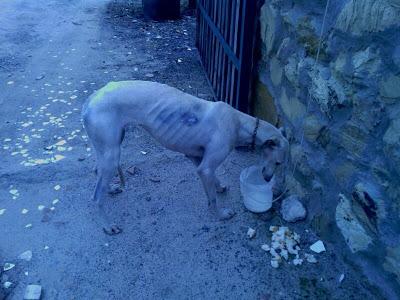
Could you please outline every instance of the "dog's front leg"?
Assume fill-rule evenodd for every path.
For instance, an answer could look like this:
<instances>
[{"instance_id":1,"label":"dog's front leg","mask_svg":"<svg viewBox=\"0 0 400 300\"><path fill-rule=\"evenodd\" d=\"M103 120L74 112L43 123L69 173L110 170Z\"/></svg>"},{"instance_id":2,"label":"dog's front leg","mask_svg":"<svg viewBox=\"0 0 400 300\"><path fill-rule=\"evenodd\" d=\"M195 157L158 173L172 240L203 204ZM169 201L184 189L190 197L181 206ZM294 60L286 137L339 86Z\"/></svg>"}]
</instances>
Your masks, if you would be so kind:
<instances>
[{"instance_id":1,"label":"dog's front leg","mask_svg":"<svg viewBox=\"0 0 400 300\"><path fill-rule=\"evenodd\" d=\"M228 187L227 186L222 184L218 178L218 177L215 176L215 178L216 182L215 180L216 192L219 193L225 193L228 189Z\"/></svg>"},{"instance_id":2,"label":"dog's front leg","mask_svg":"<svg viewBox=\"0 0 400 300\"><path fill-rule=\"evenodd\" d=\"M218 178L219 177L214 176L215 178L215 184L216 192L219 193L223 193L227 191L228 190L227 186L223 185ZM202 160L202 157L198 157L190 156L186 155L186 157L190 159L197 168L200 164Z\"/></svg>"},{"instance_id":3,"label":"dog's front leg","mask_svg":"<svg viewBox=\"0 0 400 300\"><path fill-rule=\"evenodd\" d=\"M216 194L218 185L221 185L216 177L215 172L217 168L225 159L229 153L230 149L226 149L214 147L208 147L205 152L202 160L200 164L197 169L197 171L202 182L208 199L208 204L211 210L217 213L218 217L222 220L226 220L232 218L235 214L232 209L228 208L223 208L218 205L217 200Z\"/></svg>"}]
</instances>

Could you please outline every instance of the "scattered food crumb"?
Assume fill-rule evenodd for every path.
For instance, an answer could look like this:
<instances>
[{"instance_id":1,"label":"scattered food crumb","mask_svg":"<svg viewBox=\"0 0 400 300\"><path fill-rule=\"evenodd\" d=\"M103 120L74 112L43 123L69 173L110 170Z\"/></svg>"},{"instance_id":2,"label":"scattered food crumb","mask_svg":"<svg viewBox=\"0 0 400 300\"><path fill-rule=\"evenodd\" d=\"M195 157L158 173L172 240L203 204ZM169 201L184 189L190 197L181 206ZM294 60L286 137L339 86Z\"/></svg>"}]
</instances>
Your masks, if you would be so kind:
<instances>
[{"instance_id":1,"label":"scattered food crumb","mask_svg":"<svg viewBox=\"0 0 400 300\"><path fill-rule=\"evenodd\" d=\"M298 265L302 265L303 261L304 260L297 257L294 259L292 260L294 261L292 261L295 266Z\"/></svg>"},{"instance_id":2,"label":"scattered food crumb","mask_svg":"<svg viewBox=\"0 0 400 300\"><path fill-rule=\"evenodd\" d=\"M339 283L342 283L343 279L344 281L345 275L342 273L339 278Z\"/></svg>"},{"instance_id":3,"label":"scattered food crumb","mask_svg":"<svg viewBox=\"0 0 400 300\"><path fill-rule=\"evenodd\" d=\"M317 263L317 259L313 256L315 255L309 254L307 254L306 252L305 257L307 261L307 262L312 263Z\"/></svg>"},{"instance_id":4,"label":"scattered food crumb","mask_svg":"<svg viewBox=\"0 0 400 300\"><path fill-rule=\"evenodd\" d=\"M265 244L264 243L261 247L262 250L269 252L271 248L270 247L269 245Z\"/></svg>"},{"instance_id":5,"label":"scattered food crumb","mask_svg":"<svg viewBox=\"0 0 400 300\"><path fill-rule=\"evenodd\" d=\"M270 253L271 257L271 266L274 268L278 268L280 264L284 260L289 262L290 256L294 257L291 261L295 266L302 265L305 260L309 263L317 263L316 258L311 254L304 253L304 258L300 257L300 235L286 227L274 226L270 226L268 231L272 232L271 245L265 244L261 245L261 249L265 251Z\"/></svg>"},{"instance_id":6,"label":"scattered food crumb","mask_svg":"<svg viewBox=\"0 0 400 300\"><path fill-rule=\"evenodd\" d=\"M249 227L247 233L248 238L250 239L254 238L256 234L256 230L253 230L255 229Z\"/></svg>"},{"instance_id":7,"label":"scattered food crumb","mask_svg":"<svg viewBox=\"0 0 400 300\"><path fill-rule=\"evenodd\" d=\"M320 253L326 251L325 247L322 241L320 240L316 242L310 246L310 250L311 250L316 253Z\"/></svg>"},{"instance_id":8,"label":"scattered food crumb","mask_svg":"<svg viewBox=\"0 0 400 300\"><path fill-rule=\"evenodd\" d=\"M279 266L279 264L277 260L271 260L271 266L274 268L278 268Z\"/></svg>"}]
</instances>

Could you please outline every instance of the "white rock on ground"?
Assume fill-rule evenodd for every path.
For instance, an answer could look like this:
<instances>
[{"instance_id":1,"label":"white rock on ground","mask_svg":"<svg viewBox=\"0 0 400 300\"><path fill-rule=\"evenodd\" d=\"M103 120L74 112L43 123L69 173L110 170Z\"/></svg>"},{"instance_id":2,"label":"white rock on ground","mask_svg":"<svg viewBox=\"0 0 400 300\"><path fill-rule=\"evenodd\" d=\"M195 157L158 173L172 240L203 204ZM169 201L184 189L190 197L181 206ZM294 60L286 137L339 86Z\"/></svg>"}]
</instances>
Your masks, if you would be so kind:
<instances>
[{"instance_id":1,"label":"white rock on ground","mask_svg":"<svg viewBox=\"0 0 400 300\"><path fill-rule=\"evenodd\" d=\"M40 299L41 295L41 293L42 287L39 285L28 285L26 288L23 300L36 300Z\"/></svg>"},{"instance_id":2,"label":"white rock on ground","mask_svg":"<svg viewBox=\"0 0 400 300\"><path fill-rule=\"evenodd\" d=\"M297 195L293 195L286 198L282 201L281 208L281 214L284 220L288 222L295 222L304 219L306 216L306 210Z\"/></svg>"}]
</instances>

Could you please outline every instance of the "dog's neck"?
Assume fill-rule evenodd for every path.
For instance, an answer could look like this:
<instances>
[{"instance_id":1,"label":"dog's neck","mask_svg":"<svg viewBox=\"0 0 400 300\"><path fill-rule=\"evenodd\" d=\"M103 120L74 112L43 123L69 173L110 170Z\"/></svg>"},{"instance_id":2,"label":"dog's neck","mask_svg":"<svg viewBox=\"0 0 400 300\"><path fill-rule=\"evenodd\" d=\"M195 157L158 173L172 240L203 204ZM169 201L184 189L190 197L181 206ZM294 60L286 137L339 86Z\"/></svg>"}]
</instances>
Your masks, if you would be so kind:
<instances>
[{"instance_id":1,"label":"dog's neck","mask_svg":"<svg viewBox=\"0 0 400 300\"><path fill-rule=\"evenodd\" d=\"M239 126L237 145L235 146L252 146L254 140L256 146L258 143L259 138L257 136L258 132L257 119L241 112L237 112L240 114L240 128Z\"/></svg>"}]
</instances>

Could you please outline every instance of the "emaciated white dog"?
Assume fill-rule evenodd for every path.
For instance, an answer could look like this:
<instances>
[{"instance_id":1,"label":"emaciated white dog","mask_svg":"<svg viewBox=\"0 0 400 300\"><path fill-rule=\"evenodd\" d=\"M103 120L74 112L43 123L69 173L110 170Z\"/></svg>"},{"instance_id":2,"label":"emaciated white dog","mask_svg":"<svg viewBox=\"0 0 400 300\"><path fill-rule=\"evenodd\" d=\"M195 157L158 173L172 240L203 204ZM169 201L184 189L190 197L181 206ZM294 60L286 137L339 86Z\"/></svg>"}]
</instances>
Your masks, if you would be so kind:
<instances>
[{"instance_id":1,"label":"emaciated white dog","mask_svg":"<svg viewBox=\"0 0 400 300\"><path fill-rule=\"evenodd\" d=\"M166 148L183 153L194 162L204 187L208 200L209 207L223 220L231 218L235 213L230 209L219 207L216 198L216 192L224 192L225 188L216 177L215 172L235 146L251 145L261 147L265 157L263 173L264 178L269 181L274 173L276 166L284 162L288 148L288 142L279 129L268 123L240 112L223 102L212 102L201 99L164 84L144 81L123 81L121 82L111 82L90 96L83 108L82 116L87 133L94 147L97 157L97 182L94 194L94 199L98 205L102 219L105 232L109 234L118 234L121 230L117 225L109 223L103 208L103 204L108 192L110 182L116 171L120 174L122 185L122 172L119 166L120 156L120 146L124 136L124 129L126 125L131 123L142 126L147 131Z\"/></svg>"}]
</instances>

